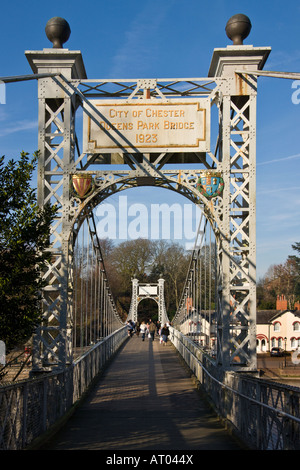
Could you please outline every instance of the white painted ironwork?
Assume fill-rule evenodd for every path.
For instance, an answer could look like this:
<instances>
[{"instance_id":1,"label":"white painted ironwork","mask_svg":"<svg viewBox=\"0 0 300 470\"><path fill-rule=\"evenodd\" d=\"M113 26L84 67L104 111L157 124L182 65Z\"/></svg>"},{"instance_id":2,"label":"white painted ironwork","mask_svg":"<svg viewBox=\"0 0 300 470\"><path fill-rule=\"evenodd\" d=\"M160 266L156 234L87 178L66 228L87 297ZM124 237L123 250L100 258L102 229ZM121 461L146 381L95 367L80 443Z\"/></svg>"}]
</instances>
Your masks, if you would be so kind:
<instances>
[{"instance_id":1,"label":"white painted ironwork","mask_svg":"<svg viewBox=\"0 0 300 470\"><path fill-rule=\"evenodd\" d=\"M52 355L55 348L55 357L62 366L72 360L72 354L67 345L70 341L73 301L72 261L78 223L98 204L111 194L137 185L152 185L177 191L195 202L204 212L215 233L219 268L217 309L217 360L221 367L248 370L256 370L255 338L256 306L255 241L255 178L256 78L250 71L261 70L270 50L245 46L231 47L214 51L208 78L172 79L87 80L81 54L77 51L60 50L25 52L35 74L60 72L57 76L38 79L39 113L39 147L41 154L39 162L39 203L56 202L60 211L53 227L52 243L53 263L45 274L49 287L45 291L45 326L41 326L37 341ZM197 99L206 99L210 107L216 107L218 114L218 136L214 151L177 152L167 147L156 152L151 148L122 149L107 153L98 148L92 152L80 151L76 130L76 120L79 109L91 119L98 114L93 99L119 100L120 106L159 103L162 107L175 100L183 103ZM209 199L198 190L197 183L202 169L219 171L224 181L224 192ZM71 179L81 175L90 176L93 188L84 195L75 194ZM194 170L187 170L182 164L194 163ZM236 69L243 70L247 76L234 74ZM124 170L114 170L113 165L123 165ZM109 163L109 170L97 168ZM171 164L175 165L175 170L164 169ZM56 325L50 325L53 317Z\"/></svg>"},{"instance_id":2,"label":"white painted ironwork","mask_svg":"<svg viewBox=\"0 0 300 470\"><path fill-rule=\"evenodd\" d=\"M173 320L172 325L182 333L191 338L193 342L203 349L212 357L216 357L217 345L217 330L216 326L217 316L217 303L218 297L217 293L218 283L218 265L217 246L213 228L202 213L188 271L185 284L180 301L178 310Z\"/></svg>"},{"instance_id":3,"label":"white painted ironwork","mask_svg":"<svg viewBox=\"0 0 300 470\"><path fill-rule=\"evenodd\" d=\"M217 413L225 419L228 425L245 443L250 449L263 450L299 450L300 421L299 408L300 399L299 388L281 384L255 377L251 374L239 374L219 368L215 362L189 338L174 328L170 328L171 332L170 339L190 369L202 390L209 396Z\"/></svg>"},{"instance_id":4,"label":"white painted ironwork","mask_svg":"<svg viewBox=\"0 0 300 470\"><path fill-rule=\"evenodd\" d=\"M99 80L87 79L80 52L59 49L26 52L27 57L34 73L30 76L6 77L2 82L37 79L39 104L39 136L38 199L41 206L49 202L58 204L58 216L52 227L52 261L44 275L47 285L44 291L44 320L35 337L34 365L35 371L43 371L48 364L63 369L61 373L0 389L0 448L22 448L64 413L83 392L72 387L84 384L84 389L102 363L98 351L108 359L125 337L126 329L122 328L115 333L116 325L108 325L108 318L118 318L107 286L100 246L95 233L92 210L110 195L135 186L151 185L179 192L201 207L206 219L198 234L182 299L174 324L185 314L188 321L202 304L202 265L209 250L214 253L214 297L208 300L209 309L204 308L205 316L214 306L216 347L210 357L190 339L171 327L171 339L217 407L219 413L235 427L255 449L299 449L299 394L294 389L257 379L249 374L234 374L233 371L256 371L255 336L256 294L255 185L255 145L257 76L298 79L298 74L261 71L271 49L248 46L230 46L214 51L208 78ZM81 152L76 130L76 120L82 112L92 115L95 110L92 99L120 100L124 103L154 100L164 104L176 100L199 99L204 97L218 112L218 136L214 150L191 152L160 151L147 153L140 150L93 153ZM76 312L81 300L75 296L77 291L74 258L83 228L88 229L91 247L86 258L88 265L97 265L100 289L93 298L100 301L101 327L105 340L88 351L88 361L74 361ZM219 171L224 182L224 192L208 199L196 187L202 170ZM137 315L139 280L133 280L132 315ZM163 300L163 279L157 286L161 318L167 318ZM93 372L88 368L90 354L95 356L92 364ZM212 290L210 286L205 288L205 303ZM205 330L206 339L211 340L212 330ZM213 242L207 243L207 233L212 236ZM182 164L193 164L194 169L188 169ZM115 170L113 165L122 165L124 169ZM96 283L87 285L90 290L96 288ZM176 169L164 169L172 163ZM98 169L108 164L110 168Z\"/></svg>"},{"instance_id":5,"label":"white painted ironwork","mask_svg":"<svg viewBox=\"0 0 300 470\"><path fill-rule=\"evenodd\" d=\"M27 448L31 445L33 441L49 430L59 420L64 416L88 389L95 377L127 338L127 331L126 327L121 327L86 351L79 359L74 360L70 366L58 372L53 372L34 379L21 381L17 383L0 386L0 450L19 450Z\"/></svg>"},{"instance_id":6,"label":"white painted ironwork","mask_svg":"<svg viewBox=\"0 0 300 470\"><path fill-rule=\"evenodd\" d=\"M158 307L158 320L160 324L164 324L169 321L165 305L164 290L164 279L160 278L157 283L139 283L138 279L134 278L132 281L132 294L130 307L128 316L127 320L132 320L135 324L138 320L138 307L140 302L146 299L152 299L157 303Z\"/></svg>"}]
</instances>

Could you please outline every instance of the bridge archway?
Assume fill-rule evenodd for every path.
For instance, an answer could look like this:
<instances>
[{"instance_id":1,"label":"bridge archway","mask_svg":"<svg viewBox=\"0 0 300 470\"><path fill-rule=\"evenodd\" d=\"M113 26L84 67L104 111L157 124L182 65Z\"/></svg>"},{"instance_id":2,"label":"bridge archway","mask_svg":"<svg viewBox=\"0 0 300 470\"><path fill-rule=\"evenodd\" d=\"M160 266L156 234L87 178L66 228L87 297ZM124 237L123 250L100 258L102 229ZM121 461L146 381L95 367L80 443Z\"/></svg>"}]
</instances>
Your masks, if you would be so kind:
<instances>
[{"instance_id":1,"label":"bridge archway","mask_svg":"<svg viewBox=\"0 0 300 470\"><path fill-rule=\"evenodd\" d=\"M69 349L69 331L72 326L72 263L74 239L83 220L90 217L91 210L109 195L133 186L154 185L180 192L201 207L214 230L218 246L219 273L218 277L217 322L218 364L225 369L252 370L256 369L256 295L255 180L256 170L255 151L257 71L262 69L271 49L242 46L231 48L215 49L207 78L175 79L88 80L80 51L60 50L26 51L26 57L38 79L39 113L39 134L38 203L43 205L51 201L59 205L58 217L53 226L53 261L44 277L49 286L44 291L45 320L36 337L37 342L46 352L59 357L59 366L63 367L73 358ZM224 192L207 193L199 177L202 170L222 180ZM76 131L77 109L83 109L83 150L80 152ZM217 136L213 152L211 142L211 107L217 110ZM88 189L81 194L73 194L74 182L82 173ZM143 115L145 121L125 121L128 115L135 117ZM164 132L148 132L161 126ZM99 165L108 166L108 170L98 170ZM49 327L49 319L55 318L55 324ZM50 332L55 330L57 335L55 340ZM53 354L59 344L59 354ZM193 272L193 263L189 275Z\"/></svg>"},{"instance_id":2,"label":"bridge archway","mask_svg":"<svg viewBox=\"0 0 300 470\"><path fill-rule=\"evenodd\" d=\"M175 170L170 174L162 172L160 176L156 178L147 175L141 178L132 170L130 176L119 176L117 172L105 172L101 171L86 173L77 172L70 176L78 181L81 177L85 181L89 175L91 187L95 187L86 198L80 199L73 187L72 191L71 204L73 208L70 212L72 218L68 238L70 241L88 214L104 201L111 196L131 188L142 187L152 187L163 188L177 193L186 198L197 206L203 213L207 219L215 233L217 239L221 231L222 223L222 198L217 196L212 201L203 196L197 188L197 183L203 170Z\"/></svg>"},{"instance_id":3,"label":"bridge archway","mask_svg":"<svg viewBox=\"0 0 300 470\"><path fill-rule=\"evenodd\" d=\"M146 324L150 319L153 321L158 321L158 302L153 299L149 298L147 299L143 299L143 301L139 302L138 307L138 313L137 315L138 323L140 323L144 320Z\"/></svg>"},{"instance_id":4,"label":"bridge archway","mask_svg":"<svg viewBox=\"0 0 300 470\"><path fill-rule=\"evenodd\" d=\"M130 308L128 316L128 320L132 320L136 323L138 319L138 307L141 302L146 299L152 299L157 303L158 307L158 321L162 324L168 322L168 318L165 306L164 293L164 279L160 278L157 283L139 283L138 279L134 278L132 281L132 295Z\"/></svg>"}]
</instances>

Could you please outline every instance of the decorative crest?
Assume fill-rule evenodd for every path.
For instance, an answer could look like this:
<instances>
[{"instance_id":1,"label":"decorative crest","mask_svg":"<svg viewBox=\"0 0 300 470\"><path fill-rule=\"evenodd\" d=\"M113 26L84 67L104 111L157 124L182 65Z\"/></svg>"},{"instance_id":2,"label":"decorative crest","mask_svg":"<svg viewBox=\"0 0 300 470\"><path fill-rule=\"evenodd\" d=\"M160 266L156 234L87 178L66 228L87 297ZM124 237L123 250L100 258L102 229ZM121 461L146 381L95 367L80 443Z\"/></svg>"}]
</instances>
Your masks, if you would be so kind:
<instances>
[{"instance_id":1,"label":"decorative crest","mask_svg":"<svg viewBox=\"0 0 300 470\"><path fill-rule=\"evenodd\" d=\"M223 191L224 187L224 182L220 172L215 171L211 170L205 170L201 172L200 177L197 182L197 188L202 195L209 199L221 195Z\"/></svg>"},{"instance_id":2,"label":"decorative crest","mask_svg":"<svg viewBox=\"0 0 300 470\"><path fill-rule=\"evenodd\" d=\"M73 189L78 197L79 196L80 199L83 199L87 197L91 194L94 189L94 182L92 176L89 174L74 174L76 175L72 175L72 181Z\"/></svg>"}]
</instances>

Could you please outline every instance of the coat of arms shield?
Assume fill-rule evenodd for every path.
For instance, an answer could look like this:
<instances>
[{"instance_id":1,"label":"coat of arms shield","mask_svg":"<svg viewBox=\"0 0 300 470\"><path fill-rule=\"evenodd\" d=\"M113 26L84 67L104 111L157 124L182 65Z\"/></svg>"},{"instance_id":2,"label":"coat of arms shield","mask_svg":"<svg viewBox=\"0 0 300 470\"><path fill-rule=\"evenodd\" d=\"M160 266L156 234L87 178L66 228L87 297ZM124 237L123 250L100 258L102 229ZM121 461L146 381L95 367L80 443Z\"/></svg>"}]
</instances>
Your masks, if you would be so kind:
<instances>
[{"instance_id":1,"label":"coat of arms shield","mask_svg":"<svg viewBox=\"0 0 300 470\"><path fill-rule=\"evenodd\" d=\"M220 172L208 171L204 171L200 173L200 177L197 182L197 188L200 192L202 194L207 198L212 198L221 195L223 191L224 186L224 182Z\"/></svg>"},{"instance_id":2,"label":"coat of arms shield","mask_svg":"<svg viewBox=\"0 0 300 470\"><path fill-rule=\"evenodd\" d=\"M91 175L87 174L77 174L72 176L72 181L73 189L78 197L82 199L85 198L90 195L94 188L93 187L93 179Z\"/></svg>"}]
</instances>

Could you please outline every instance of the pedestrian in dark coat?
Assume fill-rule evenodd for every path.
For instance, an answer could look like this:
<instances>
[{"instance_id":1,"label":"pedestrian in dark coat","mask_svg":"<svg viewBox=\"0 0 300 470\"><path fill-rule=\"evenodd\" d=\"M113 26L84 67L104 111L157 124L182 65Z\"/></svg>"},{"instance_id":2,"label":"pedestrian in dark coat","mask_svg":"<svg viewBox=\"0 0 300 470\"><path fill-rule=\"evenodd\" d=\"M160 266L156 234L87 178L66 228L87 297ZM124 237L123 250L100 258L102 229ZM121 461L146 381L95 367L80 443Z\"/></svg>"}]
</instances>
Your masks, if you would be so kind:
<instances>
[{"instance_id":1,"label":"pedestrian in dark coat","mask_svg":"<svg viewBox=\"0 0 300 470\"><path fill-rule=\"evenodd\" d=\"M166 323L161 330L161 334L163 342L163 345L166 345L168 340L169 333L169 329Z\"/></svg>"}]
</instances>

